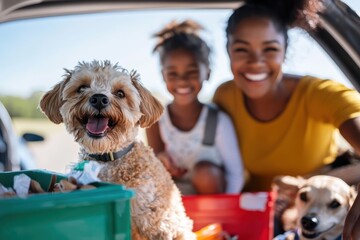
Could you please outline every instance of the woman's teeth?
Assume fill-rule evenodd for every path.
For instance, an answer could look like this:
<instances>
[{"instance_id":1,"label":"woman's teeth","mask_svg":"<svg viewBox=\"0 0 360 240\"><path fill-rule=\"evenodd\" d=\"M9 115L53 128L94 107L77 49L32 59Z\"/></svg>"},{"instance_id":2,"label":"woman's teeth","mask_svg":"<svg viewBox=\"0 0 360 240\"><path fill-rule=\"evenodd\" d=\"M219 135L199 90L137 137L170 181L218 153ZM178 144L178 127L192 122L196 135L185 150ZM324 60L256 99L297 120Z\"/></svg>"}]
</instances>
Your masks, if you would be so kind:
<instances>
[{"instance_id":1,"label":"woman's teeth","mask_svg":"<svg viewBox=\"0 0 360 240\"><path fill-rule=\"evenodd\" d=\"M269 75L266 73L261 73L255 74L251 73L247 73L243 75L249 80L254 81L260 81L265 80L265 78Z\"/></svg>"}]
</instances>

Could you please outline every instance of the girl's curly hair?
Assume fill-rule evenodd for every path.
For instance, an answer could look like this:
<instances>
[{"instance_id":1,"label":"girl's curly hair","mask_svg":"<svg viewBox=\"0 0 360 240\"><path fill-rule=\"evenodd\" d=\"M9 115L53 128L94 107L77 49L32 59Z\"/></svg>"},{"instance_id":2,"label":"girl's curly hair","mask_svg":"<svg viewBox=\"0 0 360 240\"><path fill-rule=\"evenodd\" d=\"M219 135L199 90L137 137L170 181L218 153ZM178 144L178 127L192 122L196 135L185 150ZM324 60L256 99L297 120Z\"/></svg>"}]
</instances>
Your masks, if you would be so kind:
<instances>
[{"instance_id":1,"label":"girl's curly hair","mask_svg":"<svg viewBox=\"0 0 360 240\"><path fill-rule=\"evenodd\" d=\"M187 50L193 53L198 61L209 65L209 58L211 50L205 41L199 36L199 32L204 29L201 25L196 22L192 20L186 20L182 22L172 21L161 30L152 36L158 39L157 43L153 49L153 52L159 52L161 62L163 63L166 54L174 50L181 49Z\"/></svg>"}]
</instances>

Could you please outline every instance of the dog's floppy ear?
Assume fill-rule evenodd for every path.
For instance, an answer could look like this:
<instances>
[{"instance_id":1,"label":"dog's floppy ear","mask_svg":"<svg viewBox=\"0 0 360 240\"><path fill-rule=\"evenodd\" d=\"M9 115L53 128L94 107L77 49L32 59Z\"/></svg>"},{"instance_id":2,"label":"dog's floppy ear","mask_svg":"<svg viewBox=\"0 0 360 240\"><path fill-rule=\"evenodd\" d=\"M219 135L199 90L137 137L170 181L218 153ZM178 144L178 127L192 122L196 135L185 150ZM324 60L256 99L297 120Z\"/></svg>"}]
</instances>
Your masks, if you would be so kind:
<instances>
[{"instance_id":1,"label":"dog's floppy ear","mask_svg":"<svg viewBox=\"0 0 360 240\"><path fill-rule=\"evenodd\" d=\"M70 72L68 70L68 76L62 81L57 84L41 98L40 103L40 107L43 112L48 118L48 119L57 124L63 123L63 119L60 112L60 107L62 106L63 102L61 95L64 87L69 80L71 76Z\"/></svg>"},{"instance_id":2,"label":"dog's floppy ear","mask_svg":"<svg viewBox=\"0 0 360 240\"><path fill-rule=\"evenodd\" d=\"M138 91L141 99L140 108L140 109L143 114L139 121L140 125L140 127L145 128L149 127L159 119L164 110L162 105L147 89L142 86L139 80L139 75L135 72L137 71L132 71L130 75L132 83Z\"/></svg>"},{"instance_id":3,"label":"dog's floppy ear","mask_svg":"<svg viewBox=\"0 0 360 240\"><path fill-rule=\"evenodd\" d=\"M356 186L350 186L350 192L349 201L349 205L352 206L353 202L354 202L356 197L358 193L355 187Z\"/></svg>"},{"instance_id":4,"label":"dog's floppy ear","mask_svg":"<svg viewBox=\"0 0 360 240\"><path fill-rule=\"evenodd\" d=\"M304 180L303 178L299 176L295 177L286 175L285 176L281 175L277 176L273 179L273 184L277 186L282 186L295 187L297 188L304 184Z\"/></svg>"},{"instance_id":5,"label":"dog's floppy ear","mask_svg":"<svg viewBox=\"0 0 360 240\"><path fill-rule=\"evenodd\" d=\"M273 179L272 186L273 190L278 191L284 191L288 192L286 193L295 197L298 191L304 183L305 181L305 179L299 176L298 177L288 176L277 176Z\"/></svg>"}]
</instances>

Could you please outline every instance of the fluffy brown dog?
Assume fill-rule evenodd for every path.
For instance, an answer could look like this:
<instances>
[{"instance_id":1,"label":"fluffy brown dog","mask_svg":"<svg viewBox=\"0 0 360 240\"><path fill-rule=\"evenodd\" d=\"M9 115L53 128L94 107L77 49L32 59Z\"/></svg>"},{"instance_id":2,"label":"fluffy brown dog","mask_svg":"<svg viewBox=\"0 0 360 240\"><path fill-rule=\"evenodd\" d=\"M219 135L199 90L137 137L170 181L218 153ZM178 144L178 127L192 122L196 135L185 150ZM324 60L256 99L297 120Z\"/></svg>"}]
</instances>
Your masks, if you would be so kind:
<instances>
[{"instance_id":1,"label":"fluffy brown dog","mask_svg":"<svg viewBox=\"0 0 360 240\"><path fill-rule=\"evenodd\" d=\"M132 239L170 240L175 239L196 239L192 231L192 222L186 215L179 191L173 182L171 177L162 164L155 156L152 150L136 139L140 127L146 128L153 124L161 116L163 109L162 105L141 85L135 72L129 73L124 69L107 61L100 62L94 61L90 63L80 62L73 71L66 70L65 78L44 95L40 103L40 107L49 119L56 124L64 122L67 130L74 135L75 139L81 146L80 160L94 160L100 162L102 167L98 177L103 181L122 184L135 190L136 195L131 204L132 226Z\"/></svg>"},{"instance_id":2,"label":"fluffy brown dog","mask_svg":"<svg viewBox=\"0 0 360 240\"><path fill-rule=\"evenodd\" d=\"M308 179L304 179L300 177L295 178L290 176L284 176L276 179L276 183L286 192L292 194L296 190L294 206L290 206L284 211L283 221L290 221L294 218L299 238L291 238L290 235L285 239L317 240L333 240L338 239L341 235L346 215L355 198L356 194L355 189L347 184L339 178L323 175L316 175ZM283 239L285 238L274 238L277 239Z\"/></svg>"}]
</instances>

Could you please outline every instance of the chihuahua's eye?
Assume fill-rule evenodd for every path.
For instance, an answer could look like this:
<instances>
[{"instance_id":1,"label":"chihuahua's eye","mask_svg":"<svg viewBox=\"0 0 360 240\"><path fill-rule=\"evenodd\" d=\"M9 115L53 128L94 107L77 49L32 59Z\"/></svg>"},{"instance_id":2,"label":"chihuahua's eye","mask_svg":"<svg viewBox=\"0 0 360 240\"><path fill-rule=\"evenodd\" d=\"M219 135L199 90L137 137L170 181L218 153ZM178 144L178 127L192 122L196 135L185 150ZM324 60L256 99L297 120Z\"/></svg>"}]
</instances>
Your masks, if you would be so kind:
<instances>
[{"instance_id":1,"label":"chihuahua's eye","mask_svg":"<svg viewBox=\"0 0 360 240\"><path fill-rule=\"evenodd\" d=\"M307 202L308 201L308 197L306 192L302 192L302 194L301 192L299 196L300 200L302 200L303 202Z\"/></svg>"},{"instance_id":2,"label":"chihuahua's eye","mask_svg":"<svg viewBox=\"0 0 360 240\"><path fill-rule=\"evenodd\" d=\"M77 90L78 93L83 93L88 87L89 89L89 86L83 85L81 85Z\"/></svg>"},{"instance_id":3,"label":"chihuahua's eye","mask_svg":"<svg viewBox=\"0 0 360 240\"><path fill-rule=\"evenodd\" d=\"M116 93L116 95L120 98L124 98L125 96L125 94L123 90L118 90Z\"/></svg>"},{"instance_id":4,"label":"chihuahua's eye","mask_svg":"<svg viewBox=\"0 0 360 240\"><path fill-rule=\"evenodd\" d=\"M340 204L337 200L333 200L329 205L329 208L335 209L339 207L340 205Z\"/></svg>"}]
</instances>

